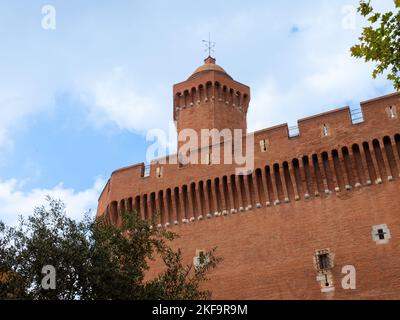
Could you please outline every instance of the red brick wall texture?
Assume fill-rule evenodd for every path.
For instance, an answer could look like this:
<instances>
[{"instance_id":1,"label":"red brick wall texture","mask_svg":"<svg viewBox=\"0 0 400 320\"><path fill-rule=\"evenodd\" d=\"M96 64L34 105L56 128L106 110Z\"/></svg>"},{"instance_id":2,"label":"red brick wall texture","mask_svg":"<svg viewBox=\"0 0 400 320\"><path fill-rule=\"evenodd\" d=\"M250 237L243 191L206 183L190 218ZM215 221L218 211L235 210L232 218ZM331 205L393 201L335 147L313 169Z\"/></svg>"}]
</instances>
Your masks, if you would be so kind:
<instances>
[{"instance_id":1,"label":"red brick wall texture","mask_svg":"<svg viewBox=\"0 0 400 320\"><path fill-rule=\"evenodd\" d=\"M182 249L185 262L191 263L197 250L218 247L217 253L224 260L212 273L207 287L212 290L214 299L400 299L400 121L398 115L400 111L400 94L396 93L361 103L363 121L354 121L357 116L346 107L298 121L299 135L292 136L286 124L255 132L255 170L243 176L235 176L235 165L187 165L151 163L150 177L143 177L144 163L115 171L100 196L97 215L106 217L110 223L119 224L121 209L136 209L145 220L157 211L161 213L158 227L167 227L181 236L172 245ZM189 128L246 129L246 116L250 98L250 88L235 81L209 57L205 62L187 81L174 86L174 115L178 129ZM323 294L314 263L315 251L329 248L334 265L330 273L334 290ZM342 289L342 266L353 265L356 271L356 289ZM373 226L386 224L391 236L385 244L377 244L372 235ZM266 140L267 152L261 152L260 141ZM156 168L162 167L162 177L156 177ZM156 273L159 266L154 265L151 272Z\"/></svg>"}]
</instances>

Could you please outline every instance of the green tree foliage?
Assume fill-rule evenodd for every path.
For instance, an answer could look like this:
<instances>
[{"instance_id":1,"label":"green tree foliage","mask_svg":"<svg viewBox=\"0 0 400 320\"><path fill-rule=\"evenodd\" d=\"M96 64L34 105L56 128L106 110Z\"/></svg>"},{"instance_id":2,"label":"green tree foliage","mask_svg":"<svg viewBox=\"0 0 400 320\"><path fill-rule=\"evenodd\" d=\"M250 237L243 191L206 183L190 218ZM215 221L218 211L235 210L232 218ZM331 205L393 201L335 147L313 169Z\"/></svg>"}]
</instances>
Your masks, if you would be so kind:
<instances>
[{"instance_id":1,"label":"green tree foliage","mask_svg":"<svg viewBox=\"0 0 400 320\"><path fill-rule=\"evenodd\" d=\"M387 78L393 82L396 90L400 91L400 4L400 0L394 0L396 10L383 13L375 12L369 0L362 0L359 5L358 12L367 19L370 25L364 28L360 39L360 44L355 45L351 49L352 56L359 58L363 58L367 62L372 61L377 63L372 75L375 78L380 74L387 72Z\"/></svg>"},{"instance_id":2,"label":"green tree foliage","mask_svg":"<svg viewBox=\"0 0 400 320\"><path fill-rule=\"evenodd\" d=\"M179 250L175 251L169 247L169 243L175 239L177 235L164 229L152 228L153 222L142 221L135 212L122 213L122 225L118 228L98 219L91 219L87 214L81 223L66 217L64 203L49 198L48 206L35 208L34 214L25 220L21 218L17 227L8 227L0 222L0 299L60 299L64 300L81 299L87 300L100 299L120 299L124 300L159 299L164 300L207 299L211 298L211 292L199 289L210 271L217 266L221 259L215 256L215 248L201 256L200 266L196 268L182 263L182 256ZM42 268L46 265L53 265L56 271L56 290L46 290L42 288ZM157 258L164 263L163 271L151 280L144 276L149 269L149 262Z\"/></svg>"}]
</instances>

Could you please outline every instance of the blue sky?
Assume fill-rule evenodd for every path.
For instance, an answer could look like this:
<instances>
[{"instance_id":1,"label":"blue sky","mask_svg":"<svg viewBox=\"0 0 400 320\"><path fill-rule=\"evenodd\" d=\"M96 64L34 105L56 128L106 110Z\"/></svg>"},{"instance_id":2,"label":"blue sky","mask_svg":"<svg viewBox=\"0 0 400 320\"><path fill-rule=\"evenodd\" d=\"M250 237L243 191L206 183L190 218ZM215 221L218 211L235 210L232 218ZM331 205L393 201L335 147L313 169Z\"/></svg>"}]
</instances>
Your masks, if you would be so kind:
<instances>
[{"instance_id":1,"label":"blue sky","mask_svg":"<svg viewBox=\"0 0 400 320\"><path fill-rule=\"evenodd\" d=\"M373 67L350 57L349 48L356 43L364 21L353 13L358 2L353 0L257 1L118 1L70 1L2 0L0 7L0 219L13 224L18 214L29 215L35 206L43 204L46 194L65 200L69 215L79 219L87 209L95 210L98 195L112 171L120 167L144 161L147 146L146 133L151 128L166 129L172 117L172 84L185 80L206 57L201 40L207 38L209 31L217 43L215 55L218 63L237 80L251 86L252 98L248 118L249 129L255 130L282 123L296 124L297 119L346 105L357 107L360 101L392 92L394 88L383 78L372 80L370 74ZM52 5L56 10L56 30L44 30L41 25L43 17L41 10L44 5ZM372 1L380 9L394 8L391 0Z\"/></svg>"}]
</instances>

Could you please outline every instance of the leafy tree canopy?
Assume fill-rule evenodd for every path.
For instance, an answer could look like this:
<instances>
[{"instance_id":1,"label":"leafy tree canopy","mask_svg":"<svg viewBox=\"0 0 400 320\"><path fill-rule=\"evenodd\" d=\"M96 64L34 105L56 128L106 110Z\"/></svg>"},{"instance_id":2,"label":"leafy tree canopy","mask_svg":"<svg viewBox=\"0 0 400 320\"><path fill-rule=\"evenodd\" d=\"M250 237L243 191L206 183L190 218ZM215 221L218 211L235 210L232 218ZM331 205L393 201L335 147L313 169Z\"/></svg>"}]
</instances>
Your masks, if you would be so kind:
<instances>
[{"instance_id":1,"label":"leafy tree canopy","mask_svg":"<svg viewBox=\"0 0 400 320\"><path fill-rule=\"evenodd\" d=\"M358 8L358 12L367 19L370 25L364 28L360 39L360 43L351 48L352 57L363 58L367 62L372 61L377 63L372 75L374 79L380 74L387 72L387 79L393 81L396 90L400 91L400 10L400 0L394 0L395 10L384 13L376 12L371 5L370 0L361 0Z\"/></svg>"},{"instance_id":2,"label":"leafy tree canopy","mask_svg":"<svg viewBox=\"0 0 400 320\"><path fill-rule=\"evenodd\" d=\"M164 229L151 228L155 221L146 222L140 219L135 211L122 213L122 225L118 228L98 219L93 219L86 215L84 221L78 222L66 217L64 203L48 198L48 205L36 208L33 215L25 219L20 218L18 227L9 227L0 222L0 299L60 299L64 300L81 299L89 300L98 299L115 299L132 300L153 299L170 300L209 299L212 292L200 290L201 284L207 280L207 274L222 260L215 256L215 249L202 255L199 267L183 264L180 250L175 251L169 247L169 243L178 236ZM47 265L55 266L56 274L56 289L43 289L42 282L44 276L41 269ZM165 264L163 270L156 278L148 279L144 276L149 269L149 262L157 257Z\"/></svg>"}]
</instances>

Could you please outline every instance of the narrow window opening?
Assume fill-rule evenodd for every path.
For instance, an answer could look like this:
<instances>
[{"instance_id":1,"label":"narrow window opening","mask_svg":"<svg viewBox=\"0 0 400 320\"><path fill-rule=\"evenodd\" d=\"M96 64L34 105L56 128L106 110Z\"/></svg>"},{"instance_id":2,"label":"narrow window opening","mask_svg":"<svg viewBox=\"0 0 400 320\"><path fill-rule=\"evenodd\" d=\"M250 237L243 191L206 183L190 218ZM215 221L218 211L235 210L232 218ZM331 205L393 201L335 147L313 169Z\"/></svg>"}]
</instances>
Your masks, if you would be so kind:
<instances>
[{"instance_id":1,"label":"narrow window opening","mask_svg":"<svg viewBox=\"0 0 400 320\"><path fill-rule=\"evenodd\" d=\"M267 140L261 140L260 142L260 146L261 152L267 152L268 147L268 143Z\"/></svg>"},{"instance_id":2,"label":"narrow window opening","mask_svg":"<svg viewBox=\"0 0 400 320\"><path fill-rule=\"evenodd\" d=\"M145 167L144 165L143 173L143 177L145 178L150 176L151 172L151 167L150 165L146 165Z\"/></svg>"},{"instance_id":3,"label":"narrow window opening","mask_svg":"<svg viewBox=\"0 0 400 320\"><path fill-rule=\"evenodd\" d=\"M314 257L315 267L318 273L317 280L320 284L321 292L326 293L332 292L335 290L332 272L333 267L333 261L334 257L331 253L329 249L325 249L323 250L317 250Z\"/></svg>"},{"instance_id":4,"label":"narrow window opening","mask_svg":"<svg viewBox=\"0 0 400 320\"><path fill-rule=\"evenodd\" d=\"M329 135L329 131L327 126L325 123L323 126L323 136L325 137Z\"/></svg>"},{"instance_id":5,"label":"narrow window opening","mask_svg":"<svg viewBox=\"0 0 400 320\"><path fill-rule=\"evenodd\" d=\"M394 106L390 106L389 111L389 115L391 119L395 118L396 116L395 111L393 107Z\"/></svg>"},{"instance_id":6,"label":"narrow window opening","mask_svg":"<svg viewBox=\"0 0 400 320\"><path fill-rule=\"evenodd\" d=\"M379 229L377 233L377 235L379 238L379 240L385 240L385 237L386 233L383 229Z\"/></svg>"},{"instance_id":7,"label":"narrow window opening","mask_svg":"<svg viewBox=\"0 0 400 320\"><path fill-rule=\"evenodd\" d=\"M193 264L196 270L204 266L209 263L209 258L206 253L206 250L202 249L203 250L196 250L196 255L193 259Z\"/></svg>"},{"instance_id":8,"label":"narrow window opening","mask_svg":"<svg viewBox=\"0 0 400 320\"><path fill-rule=\"evenodd\" d=\"M327 253L325 254L320 254L318 257L319 264L319 268L322 270L325 270L329 268L329 257Z\"/></svg>"},{"instance_id":9,"label":"narrow window opening","mask_svg":"<svg viewBox=\"0 0 400 320\"><path fill-rule=\"evenodd\" d=\"M157 167L156 170L156 177L160 179L161 177L162 179L163 171L163 167Z\"/></svg>"},{"instance_id":10,"label":"narrow window opening","mask_svg":"<svg viewBox=\"0 0 400 320\"><path fill-rule=\"evenodd\" d=\"M373 226L372 231L372 237L374 241L375 241L377 245L383 245L388 244L391 238L391 234L389 229L387 225L385 224L381 224L383 225L379 225Z\"/></svg>"},{"instance_id":11,"label":"narrow window opening","mask_svg":"<svg viewBox=\"0 0 400 320\"><path fill-rule=\"evenodd\" d=\"M331 270L333 266L332 265L332 260L330 254L327 250L323 250L316 253L316 265L319 272L323 272L323 273L327 272Z\"/></svg>"}]
</instances>

